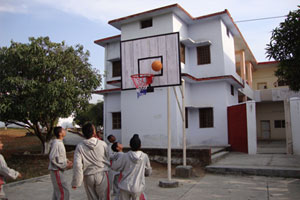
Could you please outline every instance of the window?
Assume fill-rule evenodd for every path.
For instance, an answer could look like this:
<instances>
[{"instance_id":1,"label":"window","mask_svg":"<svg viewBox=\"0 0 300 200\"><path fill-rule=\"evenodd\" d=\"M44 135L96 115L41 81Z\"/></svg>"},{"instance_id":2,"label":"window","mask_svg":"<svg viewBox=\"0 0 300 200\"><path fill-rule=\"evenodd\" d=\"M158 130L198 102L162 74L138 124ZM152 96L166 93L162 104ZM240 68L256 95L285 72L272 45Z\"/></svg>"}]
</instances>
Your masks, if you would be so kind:
<instances>
[{"instance_id":1,"label":"window","mask_svg":"<svg viewBox=\"0 0 300 200\"><path fill-rule=\"evenodd\" d=\"M213 108L200 108L199 111L199 118L200 128L208 128L213 127L214 122L213 117Z\"/></svg>"},{"instance_id":2,"label":"window","mask_svg":"<svg viewBox=\"0 0 300 200\"><path fill-rule=\"evenodd\" d=\"M267 83L265 82L260 82L262 83L257 83L257 86L258 90L267 89Z\"/></svg>"},{"instance_id":3,"label":"window","mask_svg":"<svg viewBox=\"0 0 300 200\"><path fill-rule=\"evenodd\" d=\"M231 95L234 96L234 88L232 84L231 87Z\"/></svg>"},{"instance_id":4,"label":"window","mask_svg":"<svg viewBox=\"0 0 300 200\"><path fill-rule=\"evenodd\" d=\"M115 112L117 113L112 113L112 129L121 129L121 112Z\"/></svg>"},{"instance_id":5,"label":"window","mask_svg":"<svg viewBox=\"0 0 300 200\"><path fill-rule=\"evenodd\" d=\"M211 63L210 50L210 45L205 45L207 46L201 46L197 47L197 59L198 65L206 64L210 64Z\"/></svg>"},{"instance_id":6,"label":"window","mask_svg":"<svg viewBox=\"0 0 300 200\"><path fill-rule=\"evenodd\" d=\"M285 128L285 120L274 120L274 127L277 128Z\"/></svg>"},{"instance_id":7,"label":"window","mask_svg":"<svg viewBox=\"0 0 300 200\"><path fill-rule=\"evenodd\" d=\"M142 29L150 27L152 27L152 18L150 19L144 20L140 22L141 28Z\"/></svg>"},{"instance_id":8,"label":"window","mask_svg":"<svg viewBox=\"0 0 300 200\"><path fill-rule=\"evenodd\" d=\"M188 108L185 108L185 128L188 128Z\"/></svg>"},{"instance_id":9,"label":"window","mask_svg":"<svg viewBox=\"0 0 300 200\"><path fill-rule=\"evenodd\" d=\"M226 32L228 37L230 37L230 31L228 27L226 25Z\"/></svg>"},{"instance_id":10,"label":"window","mask_svg":"<svg viewBox=\"0 0 300 200\"><path fill-rule=\"evenodd\" d=\"M112 64L112 77L117 77L121 76L121 61L113 61Z\"/></svg>"},{"instance_id":11,"label":"window","mask_svg":"<svg viewBox=\"0 0 300 200\"><path fill-rule=\"evenodd\" d=\"M185 46L182 42L180 45L180 58L181 62L185 64Z\"/></svg>"}]
</instances>

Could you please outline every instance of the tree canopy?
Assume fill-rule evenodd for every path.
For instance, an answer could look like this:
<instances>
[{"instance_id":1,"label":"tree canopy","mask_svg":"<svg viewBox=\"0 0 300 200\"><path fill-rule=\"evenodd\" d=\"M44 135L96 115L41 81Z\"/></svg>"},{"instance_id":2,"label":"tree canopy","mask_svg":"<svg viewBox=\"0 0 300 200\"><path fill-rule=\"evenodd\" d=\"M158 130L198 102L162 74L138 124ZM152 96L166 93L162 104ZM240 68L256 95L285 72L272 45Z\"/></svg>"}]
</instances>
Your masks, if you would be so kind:
<instances>
[{"instance_id":1,"label":"tree canopy","mask_svg":"<svg viewBox=\"0 0 300 200\"><path fill-rule=\"evenodd\" d=\"M300 78L299 80L300 74L300 8L299 10L289 12L287 17L284 22L280 22L279 27L277 27L272 31L272 35L269 44L267 44L267 56L270 60L272 58L275 60L280 62L279 67L275 74L280 80L286 82L289 86L291 90L298 91L300 90Z\"/></svg>"},{"instance_id":2,"label":"tree canopy","mask_svg":"<svg viewBox=\"0 0 300 200\"><path fill-rule=\"evenodd\" d=\"M74 119L75 123L76 123L81 126L83 126L85 122L89 122L88 121L92 123L96 126L103 126L103 101L102 101L95 104L90 104L86 109L86 110L79 111L76 115Z\"/></svg>"},{"instance_id":3,"label":"tree canopy","mask_svg":"<svg viewBox=\"0 0 300 200\"><path fill-rule=\"evenodd\" d=\"M0 47L0 121L17 124L22 126L33 132L41 141L43 145L52 138L52 130L59 117L68 117L73 113L86 107L91 96L91 92L97 88L101 83L101 77L97 71L93 69L88 61L89 55L89 51L84 51L83 46L77 45L74 47L66 45L64 41L60 43L51 42L49 37L42 37L36 38L30 37L28 43L20 43L12 41L10 47Z\"/></svg>"}]
</instances>

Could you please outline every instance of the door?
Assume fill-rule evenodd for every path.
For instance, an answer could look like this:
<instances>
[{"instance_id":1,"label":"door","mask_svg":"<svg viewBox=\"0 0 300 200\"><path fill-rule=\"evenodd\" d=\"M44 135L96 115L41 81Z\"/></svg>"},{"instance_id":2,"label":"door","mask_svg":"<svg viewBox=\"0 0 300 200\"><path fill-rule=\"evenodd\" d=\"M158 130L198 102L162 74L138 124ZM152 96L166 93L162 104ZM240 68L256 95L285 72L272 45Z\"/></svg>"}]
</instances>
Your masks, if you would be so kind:
<instances>
[{"instance_id":1,"label":"door","mask_svg":"<svg viewBox=\"0 0 300 200\"><path fill-rule=\"evenodd\" d=\"M238 104L240 105L231 106L227 108L228 118L228 137L229 143L231 146L231 150L241 152L248 153L248 148L247 127L247 121L246 104Z\"/></svg>"},{"instance_id":2,"label":"door","mask_svg":"<svg viewBox=\"0 0 300 200\"><path fill-rule=\"evenodd\" d=\"M260 125L261 123L261 131L262 139L270 139L271 137L270 124L270 120L261 120Z\"/></svg>"}]
</instances>

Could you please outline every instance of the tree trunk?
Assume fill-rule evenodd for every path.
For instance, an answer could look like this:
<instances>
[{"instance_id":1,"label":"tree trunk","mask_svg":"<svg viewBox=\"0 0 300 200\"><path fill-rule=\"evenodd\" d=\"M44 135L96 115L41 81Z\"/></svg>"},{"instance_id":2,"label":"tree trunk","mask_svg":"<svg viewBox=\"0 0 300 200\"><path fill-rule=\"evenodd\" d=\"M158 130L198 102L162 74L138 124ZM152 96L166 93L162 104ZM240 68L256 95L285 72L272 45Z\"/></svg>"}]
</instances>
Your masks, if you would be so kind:
<instances>
[{"instance_id":1,"label":"tree trunk","mask_svg":"<svg viewBox=\"0 0 300 200\"><path fill-rule=\"evenodd\" d=\"M50 152L50 148L52 143L51 139L50 141L45 141L43 145L43 154L49 154Z\"/></svg>"},{"instance_id":2,"label":"tree trunk","mask_svg":"<svg viewBox=\"0 0 300 200\"><path fill-rule=\"evenodd\" d=\"M38 124L35 124L34 127L34 132L35 134L39 139L42 145L41 148L41 154L48 154L49 152L48 148L49 144L48 146L49 141L47 142L45 137L42 135L42 131L40 129Z\"/></svg>"}]
</instances>

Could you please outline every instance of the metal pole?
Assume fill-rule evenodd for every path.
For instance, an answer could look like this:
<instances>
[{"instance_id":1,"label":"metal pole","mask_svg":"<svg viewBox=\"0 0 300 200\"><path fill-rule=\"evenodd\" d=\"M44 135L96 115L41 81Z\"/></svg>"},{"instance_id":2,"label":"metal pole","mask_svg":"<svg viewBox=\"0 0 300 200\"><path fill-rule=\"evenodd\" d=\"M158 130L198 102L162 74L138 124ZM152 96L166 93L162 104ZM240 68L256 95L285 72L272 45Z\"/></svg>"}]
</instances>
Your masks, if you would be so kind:
<instances>
[{"instance_id":1,"label":"metal pole","mask_svg":"<svg viewBox=\"0 0 300 200\"><path fill-rule=\"evenodd\" d=\"M186 125L185 112L185 82L186 81L182 80L182 87L181 85L182 89L182 112L183 126L182 124L183 132L183 142L182 140L183 144L183 166L186 166L186 128L185 123Z\"/></svg>"},{"instance_id":2,"label":"metal pole","mask_svg":"<svg viewBox=\"0 0 300 200\"><path fill-rule=\"evenodd\" d=\"M167 120L168 128L167 126L168 136L168 153L167 151L168 157L168 179L170 182L171 178L171 118L170 120L171 116L170 111L171 111L170 106L170 87L168 87L167 90Z\"/></svg>"}]
</instances>

